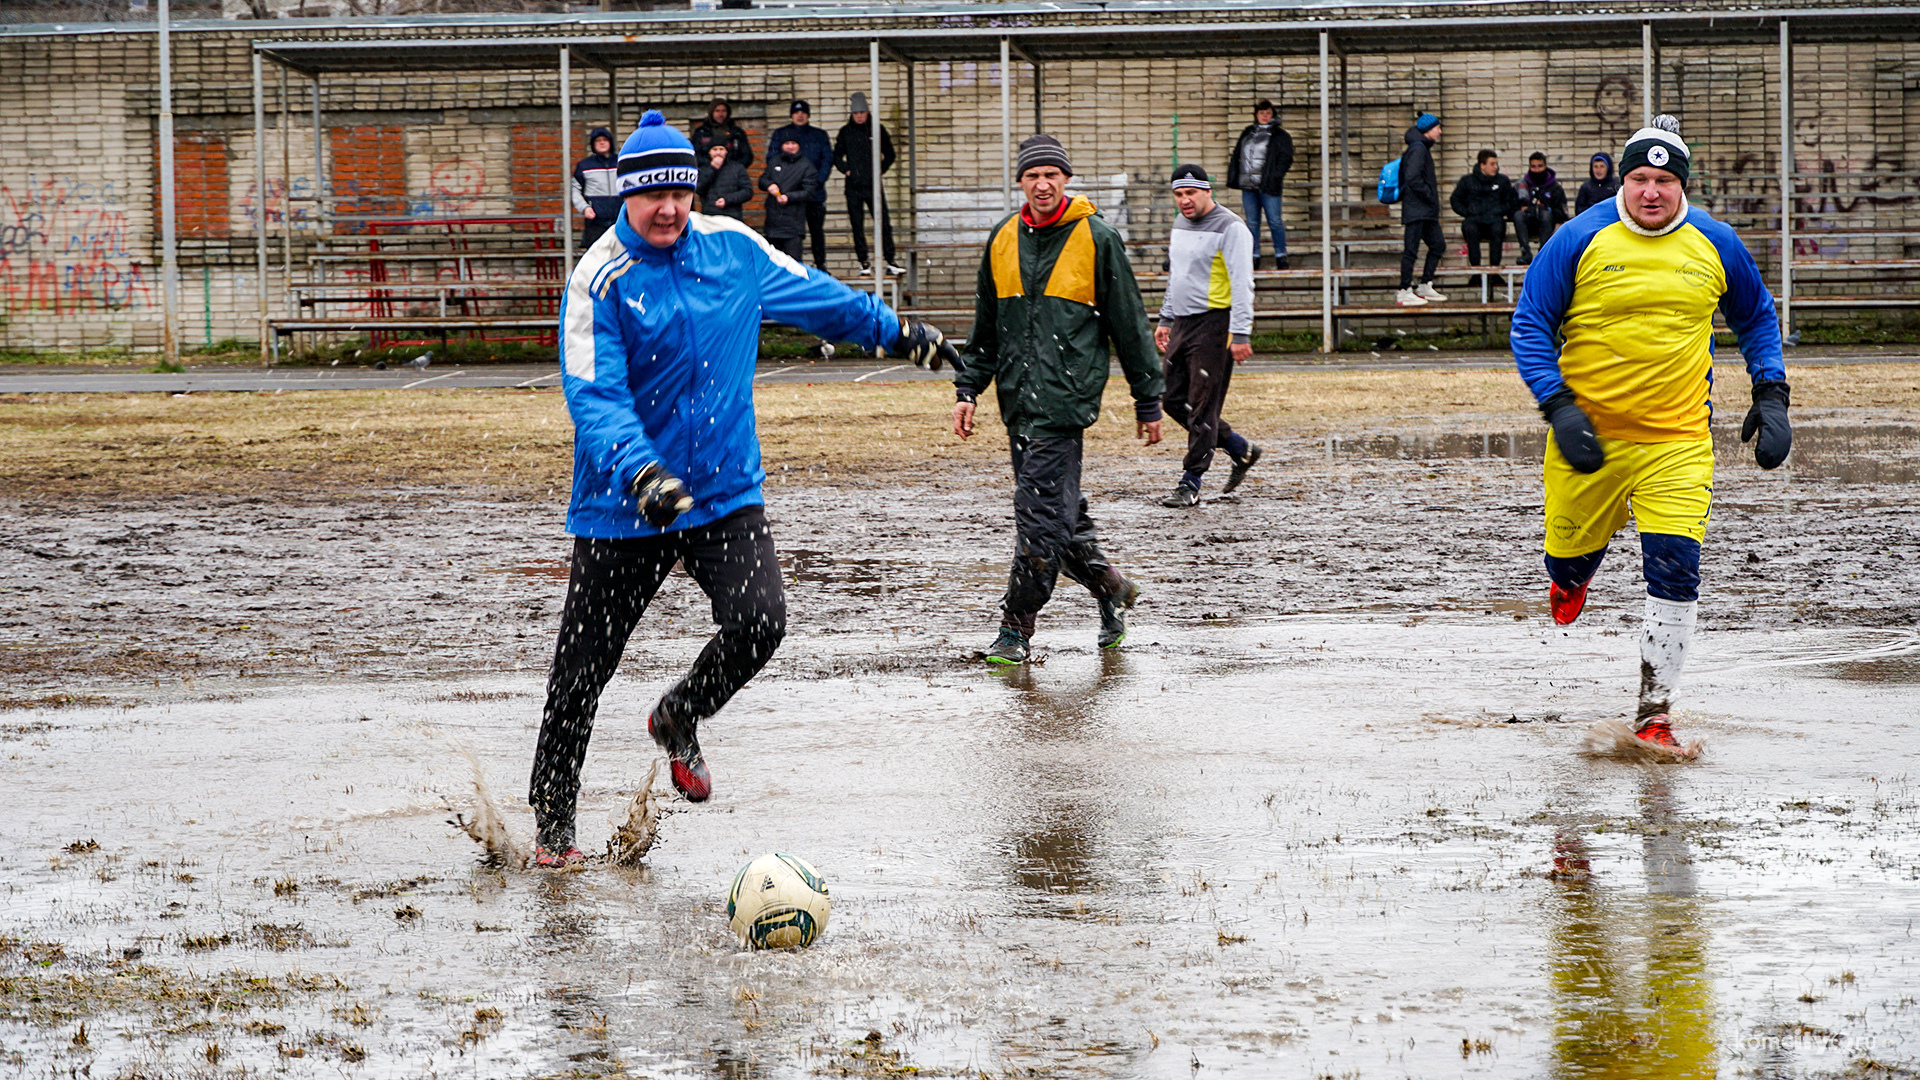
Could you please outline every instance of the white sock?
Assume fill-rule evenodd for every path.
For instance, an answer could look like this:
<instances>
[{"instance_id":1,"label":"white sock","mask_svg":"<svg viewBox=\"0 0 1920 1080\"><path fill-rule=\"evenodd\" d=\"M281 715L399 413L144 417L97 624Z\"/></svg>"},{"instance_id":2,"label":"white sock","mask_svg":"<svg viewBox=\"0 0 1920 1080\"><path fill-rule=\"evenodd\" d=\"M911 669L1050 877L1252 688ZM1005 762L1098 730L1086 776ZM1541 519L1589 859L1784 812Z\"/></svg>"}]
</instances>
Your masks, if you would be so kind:
<instances>
[{"instance_id":1,"label":"white sock","mask_svg":"<svg viewBox=\"0 0 1920 1080\"><path fill-rule=\"evenodd\" d=\"M1641 686L1635 726L1651 717L1669 713L1672 694L1685 662L1695 621L1697 601L1674 601L1648 595L1646 599L1641 642Z\"/></svg>"}]
</instances>

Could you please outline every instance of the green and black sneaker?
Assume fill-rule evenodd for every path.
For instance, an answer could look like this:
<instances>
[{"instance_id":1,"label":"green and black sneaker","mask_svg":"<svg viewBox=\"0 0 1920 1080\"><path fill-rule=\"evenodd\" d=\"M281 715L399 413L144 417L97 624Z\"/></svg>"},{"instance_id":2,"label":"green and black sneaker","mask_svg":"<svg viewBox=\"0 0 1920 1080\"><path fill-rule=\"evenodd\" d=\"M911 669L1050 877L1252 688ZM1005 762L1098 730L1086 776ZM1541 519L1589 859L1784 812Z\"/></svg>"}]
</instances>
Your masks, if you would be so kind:
<instances>
[{"instance_id":1,"label":"green and black sneaker","mask_svg":"<svg viewBox=\"0 0 1920 1080\"><path fill-rule=\"evenodd\" d=\"M1031 655L1027 636L1015 627L1003 625L993 645L984 655L985 661L991 664L1006 665L1016 665L1026 662Z\"/></svg>"},{"instance_id":2,"label":"green and black sneaker","mask_svg":"<svg viewBox=\"0 0 1920 1080\"><path fill-rule=\"evenodd\" d=\"M1098 644L1101 649L1115 649L1124 641L1127 631L1125 612L1137 602L1140 591L1136 583L1129 579L1121 578L1119 585L1112 594L1099 600L1100 618L1101 622Z\"/></svg>"}]
</instances>

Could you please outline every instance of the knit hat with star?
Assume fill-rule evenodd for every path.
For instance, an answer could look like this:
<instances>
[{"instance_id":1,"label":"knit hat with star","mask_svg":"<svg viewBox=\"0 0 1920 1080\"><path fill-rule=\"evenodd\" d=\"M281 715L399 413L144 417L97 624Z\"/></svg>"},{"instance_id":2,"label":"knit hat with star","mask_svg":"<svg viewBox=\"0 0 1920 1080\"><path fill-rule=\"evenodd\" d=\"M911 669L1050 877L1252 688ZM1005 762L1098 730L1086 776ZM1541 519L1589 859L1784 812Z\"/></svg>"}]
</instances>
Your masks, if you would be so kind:
<instances>
[{"instance_id":1,"label":"knit hat with star","mask_svg":"<svg viewBox=\"0 0 1920 1080\"><path fill-rule=\"evenodd\" d=\"M1623 177L1638 167L1649 166L1665 170L1675 175L1683 187L1688 183L1690 168L1690 150L1679 135L1679 124L1676 118L1666 113L1655 117L1650 126L1640 129L1627 141L1619 166L1619 175Z\"/></svg>"},{"instance_id":2,"label":"knit hat with star","mask_svg":"<svg viewBox=\"0 0 1920 1080\"><path fill-rule=\"evenodd\" d=\"M662 112L650 109L644 113L637 128L626 140L620 151L616 173L618 194L623 197L637 192L669 188L697 189L699 172L691 141L677 129L666 124Z\"/></svg>"}]
</instances>

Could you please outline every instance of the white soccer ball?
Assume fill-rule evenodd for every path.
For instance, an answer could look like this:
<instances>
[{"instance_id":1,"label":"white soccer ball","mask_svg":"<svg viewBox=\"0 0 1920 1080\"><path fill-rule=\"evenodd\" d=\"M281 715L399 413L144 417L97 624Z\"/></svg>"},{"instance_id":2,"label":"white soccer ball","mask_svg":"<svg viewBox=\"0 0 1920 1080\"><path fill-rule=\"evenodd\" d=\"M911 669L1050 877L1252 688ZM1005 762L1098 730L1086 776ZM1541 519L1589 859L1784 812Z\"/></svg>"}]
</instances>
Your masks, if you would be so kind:
<instances>
[{"instance_id":1,"label":"white soccer ball","mask_svg":"<svg viewBox=\"0 0 1920 1080\"><path fill-rule=\"evenodd\" d=\"M829 889L823 877L807 862L795 856L771 853L754 858L736 874L729 892L727 910L729 922L743 946L759 949L801 947L811 944L826 928L830 907Z\"/></svg>"}]
</instances>

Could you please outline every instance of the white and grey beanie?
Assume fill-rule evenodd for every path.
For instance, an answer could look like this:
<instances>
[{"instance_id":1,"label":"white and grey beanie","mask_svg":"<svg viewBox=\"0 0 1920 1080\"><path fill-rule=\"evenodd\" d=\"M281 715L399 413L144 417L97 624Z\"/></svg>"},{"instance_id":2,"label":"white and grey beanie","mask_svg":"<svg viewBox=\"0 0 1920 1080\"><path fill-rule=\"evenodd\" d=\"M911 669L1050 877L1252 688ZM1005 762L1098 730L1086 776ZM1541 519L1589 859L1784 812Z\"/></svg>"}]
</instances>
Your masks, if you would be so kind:
<instances>
[{"instance_id":1,"label":"white and grey beanie","mask_svg":"<svg viewBox=\"0 0 1920 1080\"><path fill-rule=\"evenodd\" d=\"M1674 173L1684 188L1688 181L1690 170L1690 150L1680 137L1678 119L1668 114L1662 114L1654 118L1650 126L1640 129L1626 143L1619 166L1618 176L1624 177L1636 168L1647 165Z\"/></svg>"}]
</instances>

